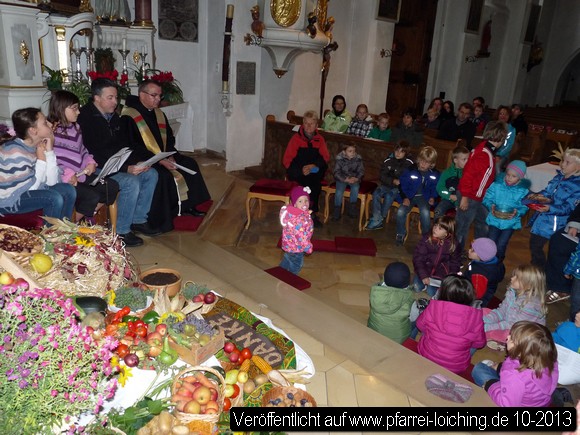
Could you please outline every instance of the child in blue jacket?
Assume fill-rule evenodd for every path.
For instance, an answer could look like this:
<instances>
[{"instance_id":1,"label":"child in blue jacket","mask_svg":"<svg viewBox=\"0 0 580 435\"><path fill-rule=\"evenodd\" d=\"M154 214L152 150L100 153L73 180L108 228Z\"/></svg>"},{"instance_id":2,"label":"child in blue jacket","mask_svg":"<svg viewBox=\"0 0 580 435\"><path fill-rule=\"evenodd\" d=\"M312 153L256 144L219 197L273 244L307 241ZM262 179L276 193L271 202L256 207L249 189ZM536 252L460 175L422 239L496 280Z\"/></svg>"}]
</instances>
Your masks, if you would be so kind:
<instances>
[{"instance_id":1,"label":"child in blue jacket","mask_svg":"<svg viewBox=\"0 0 580 435\"><path fill-rule=\"evenodd\" d=\"M406 229L406 218L413 206L417 206L419 210L421 228L423 235L429 233L431 227L430 210L438 196L436 188L440 173L433 168L437 159L437 151L431 146L426 146L421 148L417 157L417 163L411 166L403 172L400 178L399 193L398 201L400 205L397 211L396 222L396 245L401 246L404 242L407 236Z\"/></svg>"},{"instance_id":2,"label":"child in blue jacket","mask_svg":"<svg viewBox=\"0 0 580 435\"><path fill-rule=\"evenodd\" d=\"M522 228L521 221L521 217L526 213L528 209L526 205L522 204L522 200L529 194L529 180L524 179L526 172L526 164L520 160L515 160L508 164L505 174L501 174L486 192L483 200L483 204L489 211L486 221L489 227L488 237L496 243L497 247L497 256L500 262L504 260L509 241L514 231Z\"/></svg>"}]
</instances>

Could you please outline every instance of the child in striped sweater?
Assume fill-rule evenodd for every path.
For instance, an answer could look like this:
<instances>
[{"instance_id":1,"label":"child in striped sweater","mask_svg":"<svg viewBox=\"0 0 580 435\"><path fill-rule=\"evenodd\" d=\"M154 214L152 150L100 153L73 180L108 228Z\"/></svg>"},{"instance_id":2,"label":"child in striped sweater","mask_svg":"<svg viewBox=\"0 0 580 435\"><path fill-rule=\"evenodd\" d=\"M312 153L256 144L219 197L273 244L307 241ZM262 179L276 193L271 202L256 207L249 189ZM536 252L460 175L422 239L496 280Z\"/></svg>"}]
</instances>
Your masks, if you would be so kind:
<instances>
[{"instance_id":1,"label":"child in striped sweater","mask_svg":"<svg viewBox=\"0 0 580 435\"><path fill-rule=\"evenodd\" d=\"M49 104L49 114L48 118L53 124L55 141L54 148L61 174L62 181L76 187L77 195L74 220L78 222L84 215L90 219L103 204L111 205L115 200L119 190L117 182L109 178L93 186L90 184L96 177L97 164L92 156L84 146L80 126L76 123L79 113L79 100L72 92L60 90L53 94Z\"/></svg>"}]
</instances>

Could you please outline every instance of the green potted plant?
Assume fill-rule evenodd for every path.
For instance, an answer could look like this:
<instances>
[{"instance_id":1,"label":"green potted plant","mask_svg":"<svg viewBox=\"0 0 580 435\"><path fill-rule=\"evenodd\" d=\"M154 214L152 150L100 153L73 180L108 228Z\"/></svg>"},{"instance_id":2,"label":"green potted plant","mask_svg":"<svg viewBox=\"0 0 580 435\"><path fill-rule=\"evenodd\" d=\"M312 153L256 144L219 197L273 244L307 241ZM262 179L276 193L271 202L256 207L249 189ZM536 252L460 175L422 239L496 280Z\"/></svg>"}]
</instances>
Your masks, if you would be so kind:
<instances>
[{"instance_id":1,"label":"green potted plant","mask_svg":"<svg viewBox=\"0 0 580 435\"><path fill-rule=\"evenodd\" d=\"M62 90L64 80L66 76L64 69L59 70L55 70L43 64L42 67L43 71L48 73L47 82L46 80L48 90L51 91Z\"/></svg>"},{"instance_id":2,"label":"green potted plant","mask_svg":"<svg viewBox=\"0 0 580 435\"><path fill-rule=\"evenodd\" d=\"M91 88L87 80L76 80L64 86L65 90L66 90L76 95L79 100L80 106L84 106L88 101L91 96Z\"/></svg>"},{"instance_id":3,"label":"green potted plant","mask_svg":"<svg viewBox=\"0 0 580 435\"><path fill-rule=\"evenodd\" d=\"M120 286L117 290L110 292L109 297L109 311L116 312L126 306L130 308L131 312L138 314L150 307L153 302L154 293L137 285Z\"/></svg>"}]
</instances>

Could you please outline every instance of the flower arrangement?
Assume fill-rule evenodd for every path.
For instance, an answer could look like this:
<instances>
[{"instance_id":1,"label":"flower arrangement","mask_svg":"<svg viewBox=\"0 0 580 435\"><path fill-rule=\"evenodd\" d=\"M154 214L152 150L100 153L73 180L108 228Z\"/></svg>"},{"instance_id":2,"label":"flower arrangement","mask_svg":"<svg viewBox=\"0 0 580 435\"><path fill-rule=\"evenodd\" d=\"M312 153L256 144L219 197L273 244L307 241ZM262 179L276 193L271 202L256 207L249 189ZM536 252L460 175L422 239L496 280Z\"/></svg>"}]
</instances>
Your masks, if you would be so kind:
<instances>
[{"instance_id":1,"label":"flower arrangement","mask_svg":"<svg viewBox=\"0 0 580 435\"><path fill-rule=\"evenodd\" d=\"M127 96L131 94L128 82L129 81L128 74L121 74L119 79L119 72L115 69L111 71L105 71L101 72L95 71L89 71L88 74L91 80L94 80L98 78L105 78L110 80L118 84L118 95L120 100L125 100Z\"/></svg>"},{"instance_id":2,"label":"flower arrangement","mask_svg":"<svg viewBox=\"0 0 580 435\"><path fill-rule=\"evenodd\" d=\"M151 79L160 83L162 89L164 105L170 105L184 103L183 92L178 81L173 76L172 72L168 71L163 71L155 69L146 69L144 74L142 70L135 70L135 78L139 84L145 80Z\"/></svg>"},{"instance_id":3,"label":"flower arrangement","mask_svg":"<svg viewBox=\"0 0 580 435\"><path fill-rule=\"evenodd\" d=\"M53 427L73 423L73 419L85 412L99 413L105 400L112 399L117 388L117 380L114 376L116 369L111 365L112 351L119 344L113 337L105 337L98 345L93 339L87 329L77 321L78 312L72 301L59 291L48 289L29 289L25 283L5 285L0 290L0 415L0 428L10 428L11 433L28 433L49 432Z\"/></svg>"}]
</instances>

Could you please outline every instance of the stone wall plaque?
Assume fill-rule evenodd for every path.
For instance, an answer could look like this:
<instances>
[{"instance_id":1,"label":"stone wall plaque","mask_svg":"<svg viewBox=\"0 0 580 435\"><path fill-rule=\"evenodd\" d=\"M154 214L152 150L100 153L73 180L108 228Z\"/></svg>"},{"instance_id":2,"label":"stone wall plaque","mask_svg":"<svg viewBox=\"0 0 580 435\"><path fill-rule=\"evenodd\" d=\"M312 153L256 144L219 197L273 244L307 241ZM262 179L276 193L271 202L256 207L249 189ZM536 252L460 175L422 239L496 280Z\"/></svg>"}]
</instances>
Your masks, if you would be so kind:
<instances>
[{"instance_id":1,"label":"stone wall plaque","mask_svg":"<svg viewBox=\"0 0 580 435\"><path fill-rule=\"evenodd\" d=\"M255 95L256 79L256 62L237 62L236 69L236 94L241 95Z\"/></svg>"},{"instance_id":2,"label":"stone wall plaque","mask_svg":"<svg viewBox=\"0 0 580 435\"><path fill-rule=\"evenodd\" d=\"M158 9L159 18L158 25L160 39L183 41L194 42L198 42L198 0L159 0Z\"/></svg>"}]
</instances>

